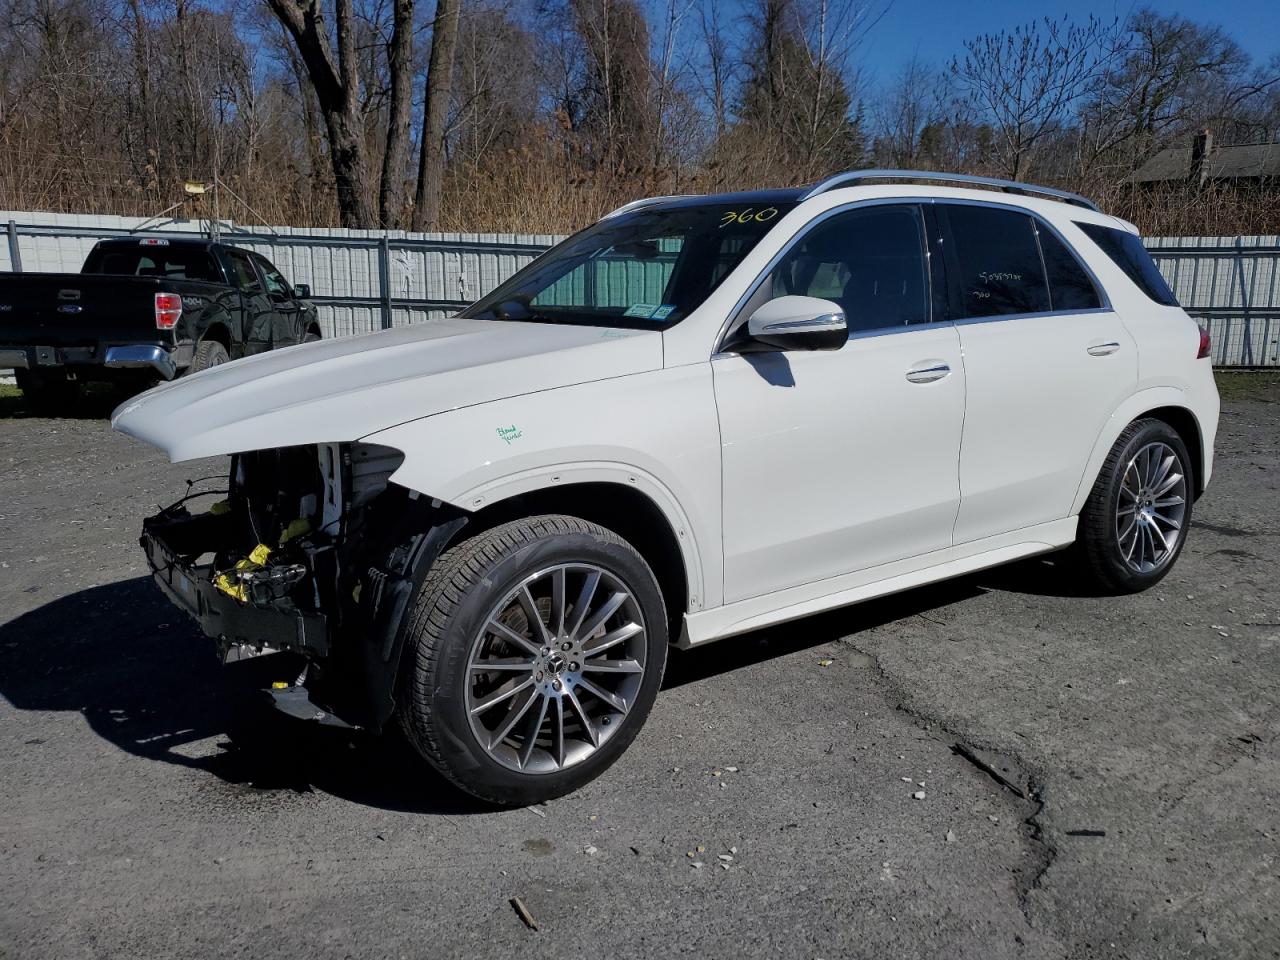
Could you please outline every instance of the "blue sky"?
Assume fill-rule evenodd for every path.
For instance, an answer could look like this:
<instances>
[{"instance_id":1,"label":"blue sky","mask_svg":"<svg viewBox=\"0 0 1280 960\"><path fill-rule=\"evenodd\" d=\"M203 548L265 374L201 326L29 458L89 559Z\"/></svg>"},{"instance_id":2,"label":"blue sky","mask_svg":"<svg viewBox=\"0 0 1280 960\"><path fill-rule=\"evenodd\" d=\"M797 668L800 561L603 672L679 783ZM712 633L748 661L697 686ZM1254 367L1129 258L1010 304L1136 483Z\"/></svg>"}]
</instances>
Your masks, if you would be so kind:
<instances>
[{"instance_id":1,"label":"blue sky","mask_svg":"<svg viewBox=\"0 0 1280 960\"><path fill-rule=\"evenodd\" d=\"M873 28L855 58L874 82L888 82L915 53L926 63L947 63L961 50L964 39L983 33L994 32L1045 16L1059 18L1066 14L1083 21L1090 13L1108 21L1116 17L1122 18L1143 3L1130 0L1060 2L1053 0L894 0L888 12ZM1259 63L1280 52L1280 0L1151 0L1146 4L1165 14L1175 13L1196 21L1219 24Z\"/></svg>"}]
</instances>

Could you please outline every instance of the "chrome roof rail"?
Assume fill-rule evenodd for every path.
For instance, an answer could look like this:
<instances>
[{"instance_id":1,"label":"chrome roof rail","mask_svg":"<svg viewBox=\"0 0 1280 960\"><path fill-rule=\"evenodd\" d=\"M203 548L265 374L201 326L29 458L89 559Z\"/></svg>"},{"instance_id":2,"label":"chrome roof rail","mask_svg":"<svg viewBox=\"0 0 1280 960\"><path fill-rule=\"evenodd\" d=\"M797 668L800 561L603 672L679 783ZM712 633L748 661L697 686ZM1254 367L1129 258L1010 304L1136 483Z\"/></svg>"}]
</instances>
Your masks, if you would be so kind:
<instances>
[{"instance_id":1,"label":"chrome roof rail","mask_svg":"<svg viewBox=\"0 0 1280 960\"><path fill-rule=\"evenodd\" d=\"M664 195L666 196L649 197L635 200L613 210L600 219L608 219L621 214L655 204L680 199L686 199L697 195Z\"/></svg>"},{"instance_id":2,"label":"chrome roof rail","mask_svg":"<svg viewBox=\"0 0 1280 960\"><path fill-rule=\"evenodd\" d=\"M876 169L846 172L832 176L814 185L801 199L806 200L825 192L842 187L859 185L867 181L884 180L902 180L931 181L996 188L1004 192L1042 196L1101 212L1095 204L1082 196L1058 189L1002 179L960 174L926 171Z\"/></svg>"}]
</instances>

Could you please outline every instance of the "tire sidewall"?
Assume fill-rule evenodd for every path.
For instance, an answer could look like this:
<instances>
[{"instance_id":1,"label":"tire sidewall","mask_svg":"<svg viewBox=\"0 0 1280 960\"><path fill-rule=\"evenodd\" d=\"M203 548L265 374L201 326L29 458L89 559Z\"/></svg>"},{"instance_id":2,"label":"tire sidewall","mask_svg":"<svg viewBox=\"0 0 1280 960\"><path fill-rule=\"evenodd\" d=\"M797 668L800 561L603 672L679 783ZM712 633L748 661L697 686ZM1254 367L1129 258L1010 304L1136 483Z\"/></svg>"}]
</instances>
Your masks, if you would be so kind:
<instances>
[{"instance_id":1,"label":"tire sidewall","mask_svg":"<svg viewBox=\"0 0 1280 960\"><path fill-rule=\"evenodd\" d=\"M1099 537L1102 556L1112 576L1124 589L1136 592L1148 588L1161 580L1175 565L1185 545L1192 517L1195 483L1195 467L1181 438L1173 428L1161 421L1150 421L1132 434L1122 448L1106 481L1098 524L1106 528L1093 531L1094 535ZM1157 570L1141 573L1130 568L1124 558L1115 528L1115 519L1125 468L1142 447L1157 441L1167 444L1178 456L1185 479L1186 494L1182 528L1171 557Z\"/></svg>"},{"instance_id":2,"label":"tire sidewall","mask_svg":"<svg viewBox=\"0 0 1280 960\"><path fill-rule=\"evenodd\" d=\"M524 803L568 793L596 777L615 761L636 737L658 693L665 664L667 633L665 606L654 576L642 559L627 547L583 533L552 535L519 546L485 569L477 585L467 591L449 617L426 689L430 691L429 709L433 715L438 749L457 775L463 776L478 795L502 803ZM466 707L469 658L476 636L497 602L531 573L543 568L571 562L591 563L607 570L630 588L645 618L647 648L645 674L639 692L621 726L602 747L586 759L559 773L535 775L516 772L492 759L474 737ZM413 669L423 669L419 660Z\"/></svg>"}]
</instances>

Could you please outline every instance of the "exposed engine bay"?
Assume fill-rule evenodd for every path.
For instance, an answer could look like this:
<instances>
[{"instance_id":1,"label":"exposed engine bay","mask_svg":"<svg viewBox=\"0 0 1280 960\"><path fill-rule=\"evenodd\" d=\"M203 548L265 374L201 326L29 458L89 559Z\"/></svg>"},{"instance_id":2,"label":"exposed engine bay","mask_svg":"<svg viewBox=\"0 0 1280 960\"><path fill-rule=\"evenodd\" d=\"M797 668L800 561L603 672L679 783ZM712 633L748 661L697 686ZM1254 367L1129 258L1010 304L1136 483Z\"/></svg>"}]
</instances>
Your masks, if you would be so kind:
<instances>
[{"instance_id":1,"label":"exposed engine bay","mask_svg":"<svg viewBox=\"0 0 1280 960\"><path fill-rule=\"evenodd\" d=\"M388 482L404 457L398 450L370 444L351 443L279 448L234 455L227 489L190 493L144 522L141 542L160 587L199 622L224 661L245 655L289 651L306 659L299 681L310 703L352 725L380 727L391 713L400 645L400 623L415 585L452 535L465 523L465 514ZM221 494L211 505L195 511L192 506Z\"/></svg>"}]
</instances>

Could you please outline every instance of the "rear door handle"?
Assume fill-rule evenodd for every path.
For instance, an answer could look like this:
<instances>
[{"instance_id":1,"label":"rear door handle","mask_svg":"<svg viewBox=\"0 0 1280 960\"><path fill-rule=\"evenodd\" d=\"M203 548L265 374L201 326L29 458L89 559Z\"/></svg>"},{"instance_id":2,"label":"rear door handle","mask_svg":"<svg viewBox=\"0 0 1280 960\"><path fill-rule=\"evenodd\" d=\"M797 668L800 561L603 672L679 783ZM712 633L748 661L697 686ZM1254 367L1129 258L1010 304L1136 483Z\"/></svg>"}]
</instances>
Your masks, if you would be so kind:
<instances>
[{"instance_id":1,"label":"rear door handle","mask_svg":"<svg viewBox=\"0 0 1280 960\"><path fill-rule=\"evenodd\" d=\"M947 363L936 362L926 366L922 366L909 369L906 374L906 379L913 383L930 383L946 377L951 373L951 368Z\"/></svg>"},{"instance_id":2,"label":"rear door handle","mask_svg":"<svg viewBox=\"0 0 1280 960\"><path fill-rule=\"evenodd\" d=\"M1090 344L1087 348L1087 352L1092 356L1098 357L1108 355L1117 352L1121 346L1119 342L1111 341L1109 342L1096 343Z\"/></svg>"}]
</instances>

